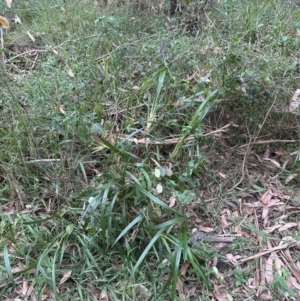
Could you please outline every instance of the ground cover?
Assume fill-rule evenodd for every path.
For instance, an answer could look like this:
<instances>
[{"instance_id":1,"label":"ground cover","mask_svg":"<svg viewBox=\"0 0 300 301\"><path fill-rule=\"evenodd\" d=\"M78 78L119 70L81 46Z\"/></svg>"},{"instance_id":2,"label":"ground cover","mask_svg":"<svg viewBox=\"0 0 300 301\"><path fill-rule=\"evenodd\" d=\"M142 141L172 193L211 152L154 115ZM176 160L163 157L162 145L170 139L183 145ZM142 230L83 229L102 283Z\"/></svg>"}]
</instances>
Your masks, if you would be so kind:
<instances>
[{"instance_id":1,"label":"ground cover","mask_svg":"<svg viewBox=\"0 0 300 301\"><path fill-rule=\"evenodd\" d=\"M1 236L0 291L4 300L299 300L300 277L299 250L300 171L299 156L299 41L300 19L298 2L273 0L263 4L259 1L178 1L178 9L170 15L169 1L112 1L31 0L0 2L2 27L9 21L9 29L3 29L3 44L1 49L0 108L0 180Z\"/></svg>"}]
</instances>

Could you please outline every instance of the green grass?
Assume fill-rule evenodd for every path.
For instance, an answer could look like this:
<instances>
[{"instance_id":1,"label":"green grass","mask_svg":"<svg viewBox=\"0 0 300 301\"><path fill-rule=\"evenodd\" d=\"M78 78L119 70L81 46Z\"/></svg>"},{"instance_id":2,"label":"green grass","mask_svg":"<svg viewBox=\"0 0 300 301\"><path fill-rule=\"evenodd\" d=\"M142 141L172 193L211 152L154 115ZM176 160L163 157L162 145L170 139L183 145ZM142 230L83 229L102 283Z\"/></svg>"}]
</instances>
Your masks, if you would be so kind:
<instances>
[{"instance_id":1,"label":"green grass","mask_svg":"<svg viewBox=\"0 0 300 301\"><path fill-rule=\"evenodd\" d=\"M242 186L232 189L241 179L239 159L228 162L219 154L226 154L225 146L234 147L259 139L299 139L297 126L291 127L299 119L284 112L284 107L299 83L299 65L298 58L300 17L296 7L277 0L263 4L259 1L214 1L201 12L201 20L197 20L197 33L187 30L185 19L193 14L193 0L182 15L169 20L165 13L168 3L143 10L129 2L104 4L99 1L30 0L13 3L10 9L3 0L0 5L2 15L9 19L11 26L4 36L2 75L0 79L0 200L1 204L0 249L3 260L0 264L0 292L4 301L27 292L29 299L43 300L47 295L55 300L183 300L206 300L206 294L219 280L209 262L216 258L225 265L226 254L205 243L188 244L191 228L202 226L220 230L226 200L237 205L242 202L240 196L253 183L242 177ZM241 228L264 239L263 231L251 231L254 221L241 216L229 217L232 233ZM260 251L253 240L242 238L226 248L228 252L242 253L246 249L254 253ZM243 285L253 272L253 267L236 269L227 290ZM231 123L239 124L238 128L231 127L225 138L209 133ZM276 282L280 282L280 289L285 290L277 276L271 289L277 297ZM218 173L224 166L228 177L222 181ZM296 163L286 173L300 172ZM14 24L13 16L19 16L21 24ZM246 299L236 293L235 300ZM180 281L185 284L183 293L180 289ZM203 201L212 198L217 199L212 203ZM188 264L188 271L182 271L184 264Z\"/></svg>"}]
</instances>

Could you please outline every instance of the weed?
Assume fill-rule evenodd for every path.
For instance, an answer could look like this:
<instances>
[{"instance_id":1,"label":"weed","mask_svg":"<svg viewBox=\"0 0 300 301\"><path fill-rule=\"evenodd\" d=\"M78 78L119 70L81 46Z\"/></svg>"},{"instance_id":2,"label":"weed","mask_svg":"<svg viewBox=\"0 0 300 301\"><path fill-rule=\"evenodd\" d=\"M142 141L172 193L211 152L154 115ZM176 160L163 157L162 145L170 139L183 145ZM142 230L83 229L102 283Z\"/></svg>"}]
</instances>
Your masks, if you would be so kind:
<instances>
[{"instance_id":1,"label":"weed","mask_svg":"<svg viewBox=\"0 0 300 301\"><path fill-rule=\"evenodd\" d=\"M255 242L258 236L260 243L271 240L271 235L260 228L252 213L261 214L259 204L249 213L248 187L260 186L250 193L257 199L265 189L261 184L268 176L266 172L250 183L238 183L237 176L242 164L244 176L254 179L252 165L228 162L232 154L243 144L250 142L246 158L250 157L251 142L263 136L280 140L298 137L298 126L290 130L289 115L284 111L285 101L298 83L299 14L286 4L276 0L263 4L258 1L204 1L198 11L196 1L186 1L182 13L169 20L169 3L150 3L119 1L32 1L13 2L10 9L3 0L0 4L3 14L9 19L11 26L4 36L4 46L1 50L0 109L0 193L1 211L0 244L3 261L0 265L1 295L8 300L13 296L41 300L47 297L57 300L155 300L206 300L205 292L214 289L213 294L223 294L223 275L215 279L211 265L217 259L221 265L230 257L227 251L235 253L259 249ZM240 238L224 249L217 249L201 241L189 244L191 226L221 234L233 232ZM280 297L287 292L293 297L293 291L283 283L290 277L289 271L283 269L284 277L275 276L269 288ZM252 270L235 267L233 288L245 288ZM268 184L293 174L299 174L298 155L288 171L282 170ZM232 190L237 201L227 201ZM285 200L277 188L277 197ZM237 293L237 300L246 299ZM299 179L295 175L290 184ZM281 208L274 217L279 217ZM263 227L270 221L264 220Z\"/></svg>"}]
</instances>

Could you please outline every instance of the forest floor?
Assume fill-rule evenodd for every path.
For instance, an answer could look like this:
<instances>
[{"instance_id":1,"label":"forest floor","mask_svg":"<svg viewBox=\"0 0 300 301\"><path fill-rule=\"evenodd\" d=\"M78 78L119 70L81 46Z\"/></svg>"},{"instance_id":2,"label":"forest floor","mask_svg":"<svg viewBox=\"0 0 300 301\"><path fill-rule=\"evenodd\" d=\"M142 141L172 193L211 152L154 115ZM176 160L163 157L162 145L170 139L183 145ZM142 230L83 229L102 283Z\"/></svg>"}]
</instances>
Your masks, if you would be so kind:
<instances>
[{"instance_id":1,"label":"forest floor","mask_svg":"<svg viewBox=\"0 0 300 301\"><path fill-rule=\"evenodd\" d=\"M264 5L259 1L192 1L180 6L171 17L167 1L137 1L48 0L10 1L0 2L1 43L0 114L0 253L4 260L0 264L0 300L102 300L197 300L201 301L300 300L300 152L299 148L300 116L299 64L300 56L300 5L296 2L273 0Z\"/></svg>"}]
</instances>

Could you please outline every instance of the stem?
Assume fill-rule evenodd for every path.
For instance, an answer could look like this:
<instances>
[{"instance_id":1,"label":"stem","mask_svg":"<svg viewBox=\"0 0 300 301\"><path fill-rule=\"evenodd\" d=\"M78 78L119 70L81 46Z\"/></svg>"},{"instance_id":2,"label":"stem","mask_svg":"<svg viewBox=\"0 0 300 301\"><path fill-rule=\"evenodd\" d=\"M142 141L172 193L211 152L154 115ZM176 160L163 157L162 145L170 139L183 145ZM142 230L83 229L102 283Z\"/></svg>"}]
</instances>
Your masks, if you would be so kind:
<instances>
[{"instance_id":1,"label":"stem","mask_svg":"<svg viewBox=\"0 0 300 301\"><path fill-rule=\"evenodd\" d=\"M4 47L3 34L3 29L4 28L0 27L0 32L1 46L2 58L3 64L4 66L4 50L3 52Z\"/></svg>"}]
</instances>

